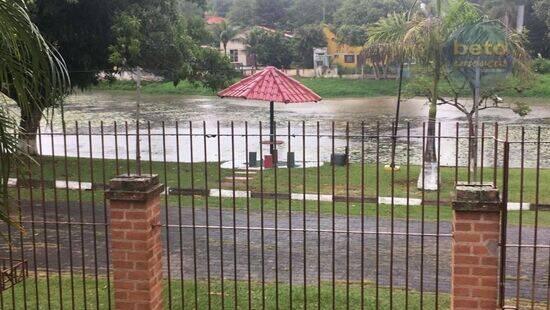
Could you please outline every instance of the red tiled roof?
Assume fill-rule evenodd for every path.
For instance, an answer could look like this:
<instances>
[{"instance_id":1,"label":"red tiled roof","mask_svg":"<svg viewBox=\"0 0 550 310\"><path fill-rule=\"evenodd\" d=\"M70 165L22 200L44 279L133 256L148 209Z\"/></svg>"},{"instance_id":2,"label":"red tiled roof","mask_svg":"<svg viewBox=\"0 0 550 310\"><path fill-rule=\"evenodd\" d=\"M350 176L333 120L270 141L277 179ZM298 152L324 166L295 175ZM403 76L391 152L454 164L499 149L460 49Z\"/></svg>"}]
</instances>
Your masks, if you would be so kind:
<instances>
[{"instance_id":1,"label":"red tiled roof","mask_svg":"<svg viewBox=\"0 0 550 310\"><path fill-rule=\"evenodd\" d=\"M317 102L323 99L311 90L274 67L266 67L265 69L236 83L224 90L219 92L218 96L222 98L236 98L250 100L256 100L289 103Z\"/></svg>"},{"instance_id":2,"label":"red tiled roof","mask_svg":"<svg viewBox=\"0 0 550 310\"><path fill-rule=\"evenodd\" d=\"M206 23L210 25L223 23L226 20L222 17L218 16L208 16L206 19Z\"/></svg>"}]
</instances>

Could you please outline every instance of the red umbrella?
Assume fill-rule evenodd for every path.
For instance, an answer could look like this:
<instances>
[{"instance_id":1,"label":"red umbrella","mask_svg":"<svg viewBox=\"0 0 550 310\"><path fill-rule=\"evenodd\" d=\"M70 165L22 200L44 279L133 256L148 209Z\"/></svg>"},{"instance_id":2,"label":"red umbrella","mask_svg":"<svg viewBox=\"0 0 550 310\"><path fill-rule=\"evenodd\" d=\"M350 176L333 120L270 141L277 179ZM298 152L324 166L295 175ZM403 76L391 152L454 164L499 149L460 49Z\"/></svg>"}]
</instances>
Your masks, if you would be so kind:
<instances>
[{"instance_id":1,"label":"red umbrella","mask_svg":"<svg viewBox=\"0 0 550 310\"><path fill-rule=\"evenodd\" d=\"M274 102L293 103L317 102L323 99L320 96L294 79L288 77L285 73L278 69L270 66L259 72L236 83L226 89L219 92L218 96L222 98L235 98L249 100L258 100L270 102L270 139L271 145L270 150L273 155L275 141Z\"/></svg>"}]
</instances>

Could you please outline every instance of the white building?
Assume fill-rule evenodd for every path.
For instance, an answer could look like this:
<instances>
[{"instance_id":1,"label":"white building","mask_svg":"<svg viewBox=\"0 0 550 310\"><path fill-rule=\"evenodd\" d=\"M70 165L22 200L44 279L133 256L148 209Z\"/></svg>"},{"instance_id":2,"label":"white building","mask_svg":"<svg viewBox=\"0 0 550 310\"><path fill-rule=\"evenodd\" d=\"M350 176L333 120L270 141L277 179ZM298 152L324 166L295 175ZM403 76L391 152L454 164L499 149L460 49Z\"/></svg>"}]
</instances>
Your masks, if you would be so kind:
<instances>
[{"instance_id":1,"label":"white building","mask_svg":"<svg viewBox=\"0 0 550 310\"><path fill-rule=\"evenodd\" d=\"M248 53L248 48L246 44L247 39L249 32L250 34L251 29L247 29L238 33L235 37L228 42L225 50L226 54L234 65L238 68L252 68L256 67L256 62L255 55ZM263 26L254 26L257 28L270 32L275 32L278 30ZM295 36L290 33L284 33L284 36L288 38L292 38ZM220 42L220 50L223 54L224 50L223 42Z\"/></svg>"}]
</instances>

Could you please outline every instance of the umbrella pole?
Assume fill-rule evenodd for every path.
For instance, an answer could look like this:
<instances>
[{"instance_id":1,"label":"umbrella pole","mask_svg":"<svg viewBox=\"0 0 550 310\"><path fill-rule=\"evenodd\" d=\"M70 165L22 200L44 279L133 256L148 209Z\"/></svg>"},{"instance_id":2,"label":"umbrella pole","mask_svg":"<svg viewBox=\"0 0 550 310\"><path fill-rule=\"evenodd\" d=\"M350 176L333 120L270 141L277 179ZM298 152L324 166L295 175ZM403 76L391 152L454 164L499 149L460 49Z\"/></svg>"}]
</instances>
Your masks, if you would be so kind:
<instances>
[{"instance_id":1,"label":"umbrella pole","mask_svg":"<svg viewBox=\"0 0 550 310\"><path fill-rule=\"evenodd\" d=\"M275 130L274 111L274 103L272 100L270 103L270 154L273 156L275 152Z\"/></svg>"}]
</instances>

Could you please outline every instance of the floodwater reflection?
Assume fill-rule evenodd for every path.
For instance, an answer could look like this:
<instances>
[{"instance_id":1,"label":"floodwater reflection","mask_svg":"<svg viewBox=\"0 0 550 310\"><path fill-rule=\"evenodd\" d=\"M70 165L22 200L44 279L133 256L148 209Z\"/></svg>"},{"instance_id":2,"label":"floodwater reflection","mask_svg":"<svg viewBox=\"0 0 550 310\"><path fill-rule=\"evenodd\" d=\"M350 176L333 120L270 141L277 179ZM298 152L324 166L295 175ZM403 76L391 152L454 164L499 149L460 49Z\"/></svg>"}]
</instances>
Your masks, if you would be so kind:
<instances>
[{"instance_id":1,"label":"floodwater reflection","mask_svg":"<svg viewBox=\"0 0 550 310\"><path fill-rule=\"evenodd\" d=\"M147 95L143 97L141 118L140 145L143 159L176 161L178 156L181 162L222 161L234 160L241 161L246 159L246 146L244 134L248 132L248 151L260 152L260 140L268 140L268 104L263 102L228 100L209 97L189 97L169 95ZM277 139L284 141L280 154L292 151L300 162L304 157L302 150L305 144L305 161L316 161L318 151L320 161L329 161L333 147L336 153L343 153L348 143L352 161L358 161L364 153L367 162L373 162L379 156L382 163L389 163L392 143L391 131L395 110L395 98L328 99L320 103L302 104L276 104ZM70 97L65 107L66 137L60 134L63 130L60 115L54 115L51 124L43 124L41 141L43 154L63 155L66 143L68 156L76 156L77 145L81 156L116 158L135 158L135 103L133 94L124 92L84 92ZM550 124L550 109L544 103L533 101L531 113L523 119L507 109L483 110L481 116L484 124L485 139L483 145L484 165L493 165L494 151L494 122L500 122L498 137L503 138L507 132L509 140L519 140L521 136L520 124L526 124L525 139L529 141L537 141L537 125ZM428 107L424 99L414 98L403 103L396 149L396 161L402 164L406 162L408 153L412 164L420 163L422 156L422 133L426 119ZM441 135L437 142L442 165L455 165L457 161L456 127L459 122L459 136L466 137L467 131L464 116L452 106L440 106L438 112L438 131ZM536 162L536 143L527 143L522 146L526 166L534 166ZM458 165L467 165L467 139L461 138L458 144ZM542 143L541 148L541 166L550 167L550 144ZM522 152L521 145L512 144L512 166L519 166ZM542 131L542 140L548 139L550 128L543 126ZM502 144L497 149L497 158L502 158ZM77 125L79 134L78 144L75 134ZM89 127L92 133L90 149ZM176 141L176 124L179 137ZM106 135L101 140L100 131ZM189 152L192 141L193 153ZM263 129L260 138L260 123ZM51 131L53 127L53 149ZM193 139L189 139L192 128ZM127 140L126 131L130 136Z\"/></svg>"}]
</instances>

